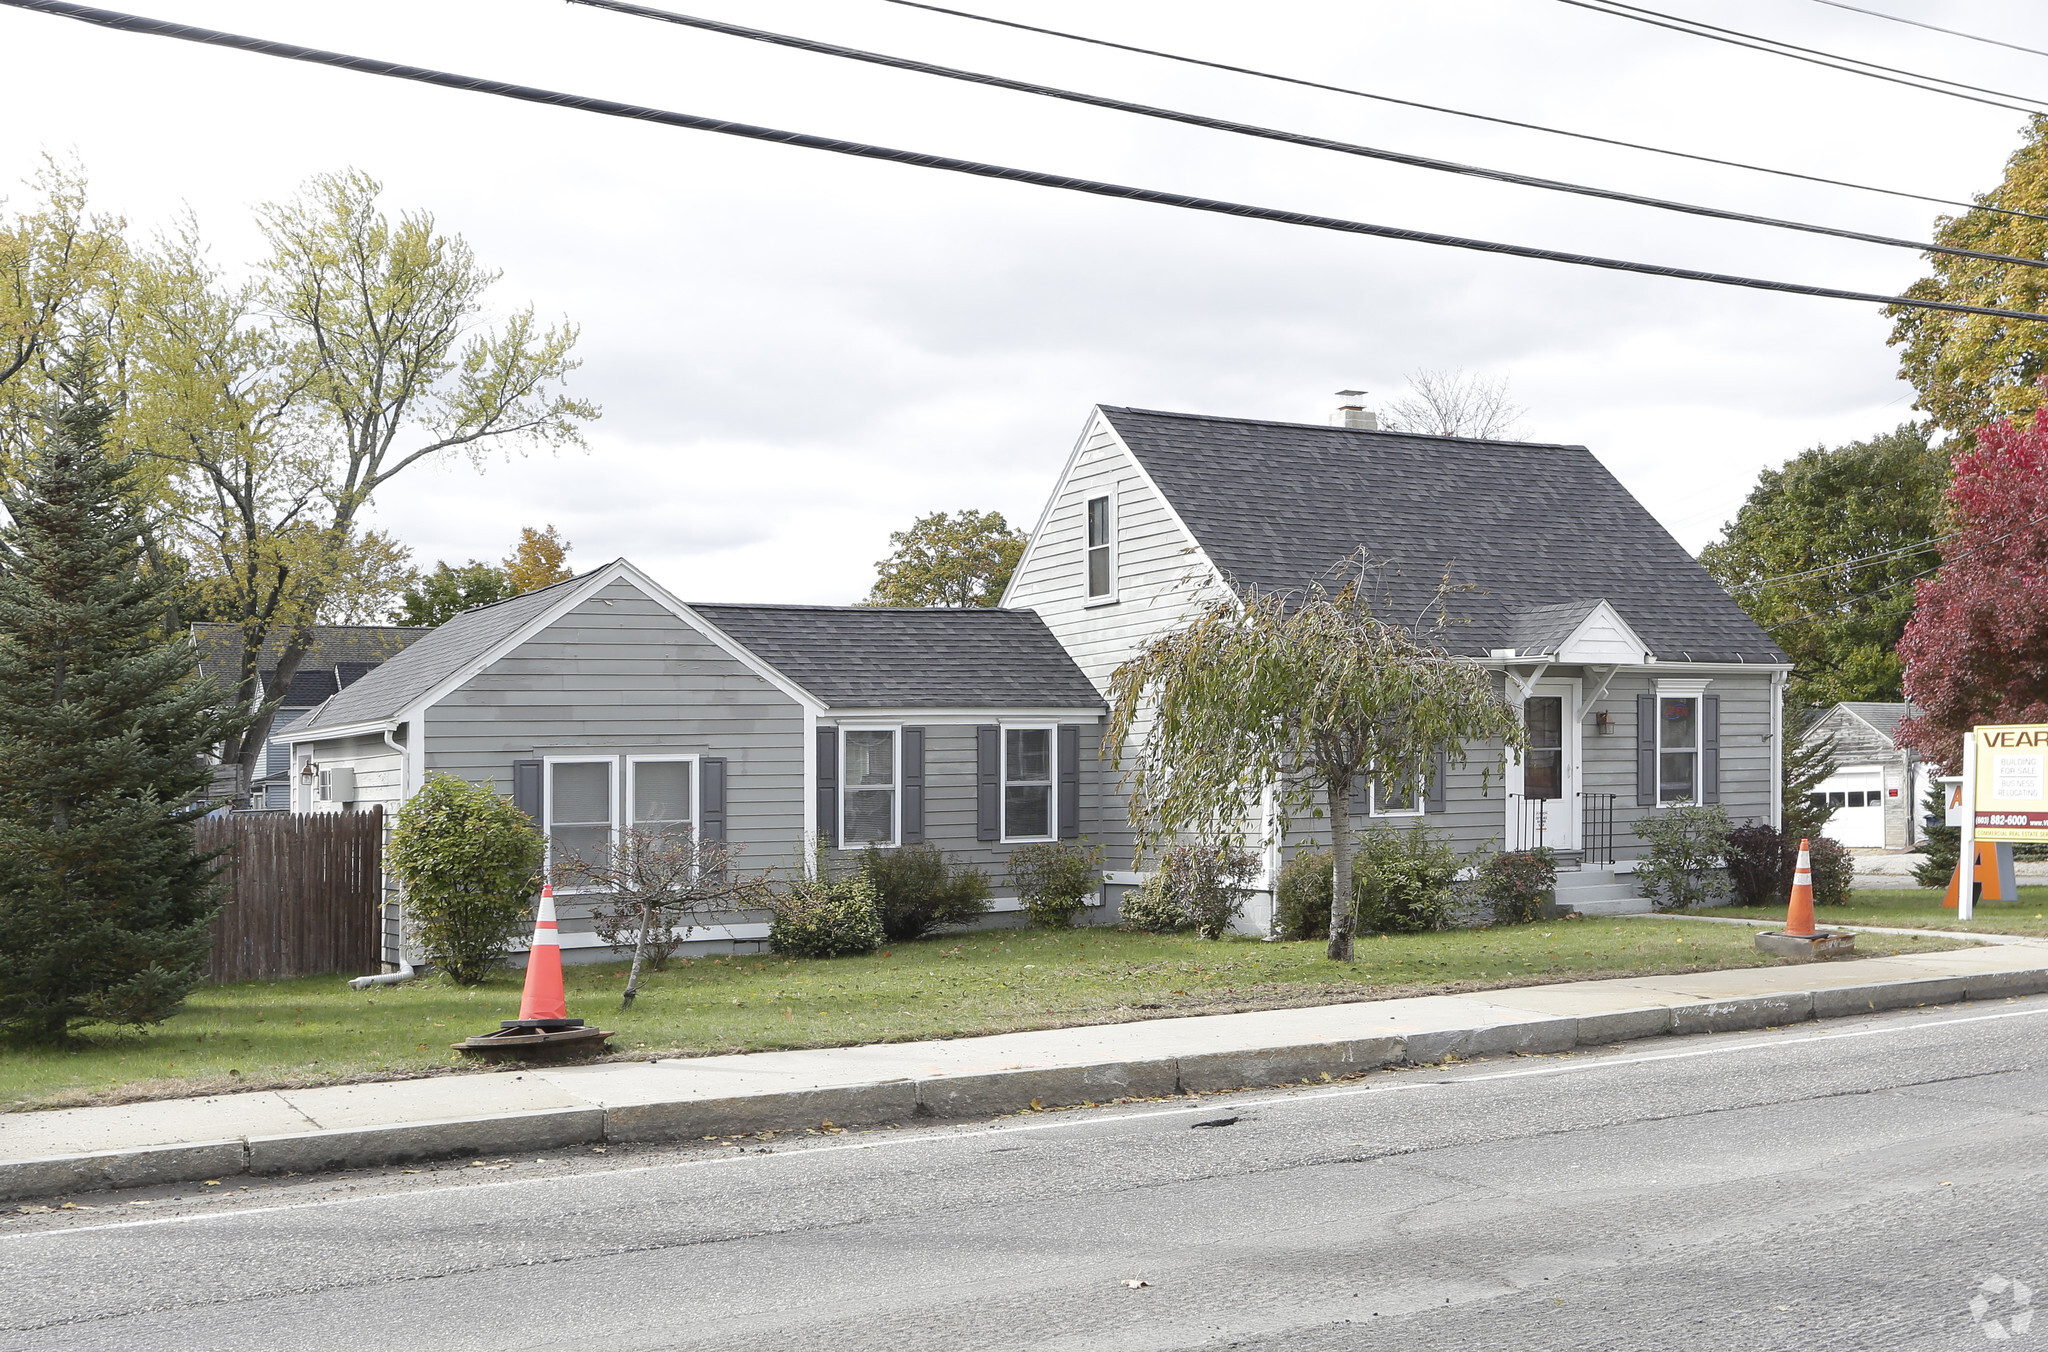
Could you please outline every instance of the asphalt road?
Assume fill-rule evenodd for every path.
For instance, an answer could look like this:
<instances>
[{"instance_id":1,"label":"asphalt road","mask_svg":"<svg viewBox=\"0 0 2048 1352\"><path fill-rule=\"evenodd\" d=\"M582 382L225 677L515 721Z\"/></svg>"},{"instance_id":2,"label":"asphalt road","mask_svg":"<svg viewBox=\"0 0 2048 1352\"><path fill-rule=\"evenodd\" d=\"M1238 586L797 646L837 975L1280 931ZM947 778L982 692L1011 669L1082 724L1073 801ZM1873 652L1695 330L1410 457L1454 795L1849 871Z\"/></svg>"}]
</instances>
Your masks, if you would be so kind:
<instances>
[{"instance_id":1,"label":"asphalt road","mask_svg":"<svg viewBox=\"0 0 2048 1352\"><path fill-rule=\"evenodd\" d=\"M994 1124L849 1133L338 1176L77 1197L89 1209L17 1213L0 1223L0 1346L42 1352L372 1348L384 1352L544 1349L1167 1349L1883 1349L2048 1346L2048 998L1869 1017L1770 1033L1655 1040L1606 1051L1380 1074L1323 1088L1007 1118Z\"/></svg>"}]
</instances>

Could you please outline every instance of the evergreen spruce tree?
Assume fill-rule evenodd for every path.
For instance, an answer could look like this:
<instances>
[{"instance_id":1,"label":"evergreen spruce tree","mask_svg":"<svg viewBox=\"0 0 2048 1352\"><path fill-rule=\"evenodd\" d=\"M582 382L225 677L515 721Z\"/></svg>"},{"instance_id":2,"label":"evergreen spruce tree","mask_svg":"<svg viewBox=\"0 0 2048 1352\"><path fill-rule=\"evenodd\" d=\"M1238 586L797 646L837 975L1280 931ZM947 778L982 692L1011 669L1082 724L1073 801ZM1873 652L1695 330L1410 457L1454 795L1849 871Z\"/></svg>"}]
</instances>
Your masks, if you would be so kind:
<instances>
[{"instance_id":1,"label":"evergreen spruce tree","mask_svg":"<svg viewBox=\"0 0 2048 1352\"><path fill-rule=\"evenodd\" d=\"M62 1037L77 1022L155 1024L173 1013L204 971L220 866L194 850L192 823L207 811L208 750L232 729L215 690L193 678L196 655L182 636L161 629L170 581L141 568L142 516L103 444L111 411L100 394L97 358L82 348L65 359L59 404L3 503L11 520L0 528L0 1029L34 1037Z\"/></svg>"}]
</instances>

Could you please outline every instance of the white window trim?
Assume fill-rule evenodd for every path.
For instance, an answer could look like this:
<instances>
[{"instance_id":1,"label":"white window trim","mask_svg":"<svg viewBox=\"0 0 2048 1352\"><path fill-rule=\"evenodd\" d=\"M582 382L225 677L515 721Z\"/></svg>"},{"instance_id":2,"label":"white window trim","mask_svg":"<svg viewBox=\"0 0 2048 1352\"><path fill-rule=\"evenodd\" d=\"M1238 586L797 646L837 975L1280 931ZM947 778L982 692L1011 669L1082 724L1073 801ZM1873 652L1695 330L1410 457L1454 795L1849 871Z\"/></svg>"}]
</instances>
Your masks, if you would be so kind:
<instances>
[{"instance_id":1,"label":"white window trim","mask_svg":"<svg viewBox=\"0 0 2048 1352\"><path fill-rule=\"evenodd\" d=\"M1663 795L1664 783L1662 761L1664 754L1662 703L1667 699L1690 699L1695 703L1694 726L1694 744L1689 748L1674 748L1679 752L1690 751L1693 756L1693 769L1690 794L1684 802L1696 805L1700 803L1704 756L1704 682L1665 683L1659 682L1656 694L1657 708L1655 741L1656 767L1656 807L1678 806L1680 800L1666 800Z\"/></svg>"},{"instance_id":2,"label":"white window trim","mask_svg":"<svg viewBox=\"0 0 2048 1352\"><path fill-rule=\"evenodd\" d=\"M695 832L701 813L701 779L697 754L646 754L627 756L624 790L619 799L616 813L629 827L639 825L635 808L637 766L648 763L683 763L689 765L688 778L690 798L690 814L685 823Z\"/></svg>"},{"instance_id":3,"label":"white window trim","mask_svg":"<svg viewBox=\"0 0 2048 1352\"><path fill-rule=\"evenodd\" d=\"M545 847L544 866L551 875L554 866L552 833L553 825L553 768L559 764L605 764L608 768L611 842L616 846L620 830L621 806L619 757L615 755L553 755L543 757L543 839ZM559 889L562 894L584 893L601 889L575 887Z\"/></svg>"},{"instance_id":4,"label":"white window trim","mask_svg":"<svg viewBox=\"0 0 2048 1352\"><path fill-rule=\"evenodd\" d=\"M837 818L835 834L841 849L877 848L892 849L900 846L902 835L903 728L898 724L862 723L842 723L839 728L837 786ZM886 841L851 841L846 835L846 800L848 792L859 791L850 782L846 749L847 734L855 732L885 732L893 734L891 799L892 813L890 838ZM871 790L881 786L864 786Z\"/></svg>"},{"instance_id":5,"label":"white window trim","mask_svg":"<svg viewBox=\"0 0 2048 1352\"><path fill-rule=\"evenodd\" d=\"M1425 756L1418 765L1413 790L1416 804L1411 808L1404 809L1382 810L1379 805L1378 781L1376 771L1368 771L1366 780L1368 816L1374 818L1396 818L1421 817L1427 814L1428 786L1427 775L1430 767Z\"/></svg>"},{"instance_id":6,"label":"white window trim","mask_svg":"<svg viewBox=\"0 0 2048 1352\"><path fill-rule=\"evenodd\" d=\"M1118 564L1119 505L1116 487L1113 483L1103 493L1089 492L1084 496L1081 539L1082 547L1083 598L1087 608L1118 604L1120 584ZM1108 587L1105 593L1095 596L1088 591L1090 555L1095 547L1105 549L1108 562ZM1088 508L1096 500L1106 500L1108 521L1105 543L1101 546L1091 546L1088 541Z\"/></svg>"},{"instance_id":7,"label":"white window trim","mask_svg":"<svg viewBox=\"0 0 2048 1352\"><path fill-rule=\"evenodd\" d=\"M1058 839L1059 790L1058 735L1057 724L1031 723L999 724L1000 747L998 788L1001 823L1001 843L1012 844L1053 842ZM1028 836L1013 835L1009 832L1007 791L1010 784L1008 777L1008 734L1012 731L1045 731L1048 735L1048 834Z\"/></svg>"}]
</instances>

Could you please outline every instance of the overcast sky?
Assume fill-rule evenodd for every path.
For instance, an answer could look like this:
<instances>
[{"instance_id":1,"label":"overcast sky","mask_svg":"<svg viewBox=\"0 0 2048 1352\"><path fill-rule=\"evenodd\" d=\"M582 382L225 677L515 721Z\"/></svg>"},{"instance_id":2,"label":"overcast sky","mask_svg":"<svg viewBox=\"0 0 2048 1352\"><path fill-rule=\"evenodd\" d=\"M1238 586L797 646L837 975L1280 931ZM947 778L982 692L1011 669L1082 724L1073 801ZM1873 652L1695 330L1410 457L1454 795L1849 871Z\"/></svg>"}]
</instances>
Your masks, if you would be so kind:
<instances>
[{"instance_id":1,"label":"overcast sky","mask_svg":"<svg viewBox=\"0 0 2048 1352\"><path fill-rule=\"evenodd\" d=\"M385 181L389 208L425 208L505 274L495 296L583 326L576 391L603 404L588 455L413 469L387 489L376 516L426 563L504 555L523 524L556 524L584 569L624 554L690 599L845 602L864 596L891 530L932 509L997 508L1028 530L1093 403L1321 423L1345 386L1389 401L1417 368L1462 368L1509 379L1537 440L1588 444L1689 549L1713 539L1761 469L1811 446L1881 433L1914 415L1877 309L1339 235L961 177L450 92L1 10L0 182L18 182L46 149L82 158L99 206L153 229L189 203L227 265L260 255L249 212L318 172L356 166ZM1353 219L1670 264L1896 294L1925 270L1916 254L1450 177L798 53L547 0L133 0L134 12L339 50L789 129ZM2023 116L1646 27L1547 0L952 0L957 6L1430 102L1946 197L1995 186ZM1017 33L873 0L678 0L668 7L780 31L1346 140L1922 240L1938 207L1599 147ZM1666 0L1661 9L1873 60L2048 97L2048 61L1796 0ZM1866 6L2048 48L2040 0L1858 0Z\"/></svg>"}]
</instances>

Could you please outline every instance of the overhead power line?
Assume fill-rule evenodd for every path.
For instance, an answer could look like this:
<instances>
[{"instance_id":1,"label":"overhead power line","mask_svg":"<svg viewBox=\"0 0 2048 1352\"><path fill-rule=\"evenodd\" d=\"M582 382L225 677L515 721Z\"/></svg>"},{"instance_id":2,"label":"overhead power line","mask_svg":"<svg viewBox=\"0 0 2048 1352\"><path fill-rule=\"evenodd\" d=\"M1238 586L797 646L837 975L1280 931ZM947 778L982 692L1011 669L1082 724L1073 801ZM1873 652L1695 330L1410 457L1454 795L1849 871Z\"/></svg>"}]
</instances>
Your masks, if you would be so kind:
<instances>
[{"instance_id":1,"label":"overhead power line","mask_svg":"<svg viewBox=\"0 0 2048 1352\"><path fill-rule=\"evenodd\" d=\"M66 18L127 33L163 37L430 85L638 121L966 175L1234 217L1579 266L1806 296L2048 323L2048 314L1994 308L1701 271L1466 238L1115 184L759 126L447 72L52 0L0 0L2 6Z\"/></svg>"},{"instance_id":2,"label":"overhead power line","mask_svg":"<svg viewBox=\"0 0 2048 1352\"><path fill-rule=\"evenodd\" d=\"M2048 268L2048 260L1973 250L1674 201L1492 169L1252 125L863 50L640 5L626 0L567 0L575 4L802 51L1220 131L1418 168L1716 219L1827 236L1921 252L1931 252L2015 265Z\"/></svg>"},{"instance_id":3,"label":"overhead power line","mask_svg":"<svg viewBox=\"0 0 2048 1352\"><path fill-rule=\"evenodd\" d=\"M1998 39L1940 26L1903 16L1845 3L1841 0L1814 0L1819 4L1969 40L2034 55L2048 56L2048 50L2037 49Z\"/></svg>"},{"instance_id":4,"label":"overhead power line","mask_svg":"<svg viewBox=\"0 0 2048 1352\"><path fill-rule=\"evenodd\" d=\"M1822 51L1623 3L1619 0L1559 0L1568 5L1708 39L1962 99L2028 113L2048 112L2048 100L1981 87Z\"/></svg>"},{"instance_id":5,"label":"overhead power line","mask_svg":"<svg viewBox=\"0 0 2048 1352\"><path fill-rule=\"evenodd\" d=\"M1380 93L1164 51L913 0L883 0L888 3L957 18L1250 77L1545 134L1824 185L1935 204L2043 220L2048 216L2014 209L1872 185L1667 148L1406 99Z\"/></svg>"}]
</instances>

